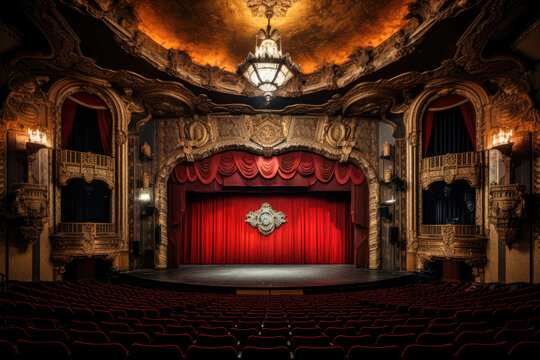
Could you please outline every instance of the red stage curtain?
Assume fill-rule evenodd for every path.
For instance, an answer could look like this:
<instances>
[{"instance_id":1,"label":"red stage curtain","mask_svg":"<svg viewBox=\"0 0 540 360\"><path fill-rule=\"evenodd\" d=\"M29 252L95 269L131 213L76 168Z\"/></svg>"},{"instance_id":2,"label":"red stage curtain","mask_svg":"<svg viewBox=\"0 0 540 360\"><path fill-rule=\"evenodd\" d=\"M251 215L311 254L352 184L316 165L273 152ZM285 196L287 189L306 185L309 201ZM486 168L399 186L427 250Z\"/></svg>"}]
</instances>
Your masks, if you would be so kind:
<instances>
[{"instance_id":1,"label":"red stage curtain","mask_svg":"<svg viewBox=\"0 0 540 360\"><path fill-rule=\"evenodd\" d=\"M75 116L77 104L89 108L97 110L97 118L101 140L104 152L104 154L110 156L111 154L111 114L105 103L99 98L93 95L82 93L76 93L67 98L62 107L62 137L61 135L62 148L65 148L71 133Z\"/></svg>"},{"instance_id":2,"label":"red stage curtain","mask_svg":"<svg viewBox=\"0 0 540 360\"><path fill-rule=\"evenodd\" d=\"M432 103L424 115L423 126L423 154L426 156L431 135L434 117L434 112L447 110L459 106L470 138L474 149L476 149L476 124L474 107L468 99L459 95L451 95L440 98Z\"/></svg>"},{"instance_id":3,"label":"red stage curtain","mask_svg":"<svg viewBox=\"0 0 540 360\"><path fill-rule=\"evenodd\" d=\"M328 183L334 176L340 184L344 184L351 180L353 184L358 185L362 183L365 177L362 170L351 164L341 164L318 155L304 152L293 152L268 158L240 151L229 151L224 153L217 154L203 160L178 165L171 174L171 182L176 183L182 183L199 181L204 184L209 184L215 180L218 184L223 184L223 177L229 177L238 171L245 179L252 179L259 175L266 179L273 179L277 175L286 180L293 178L297 174L309 178L309 185L318 182Z\"/></svg>"},{"instance_id":4,"label":"red stage curtain","mask_svg":"<svg viewBox=\"0 0 540 360\"><path fill-rule=\"evenodd\" d=\"M329 264L353 262L352 228L350 212L349 193L296 193L294 194L189 194L182 223L182 236L184 240L181 247L180 263L185 264ZM267 237L261 235L259 231L245 222L245 215L250 211L258 210L263 202L271 203L272 209L285 212L287 222Z\"/></svg>"}]
</instances>

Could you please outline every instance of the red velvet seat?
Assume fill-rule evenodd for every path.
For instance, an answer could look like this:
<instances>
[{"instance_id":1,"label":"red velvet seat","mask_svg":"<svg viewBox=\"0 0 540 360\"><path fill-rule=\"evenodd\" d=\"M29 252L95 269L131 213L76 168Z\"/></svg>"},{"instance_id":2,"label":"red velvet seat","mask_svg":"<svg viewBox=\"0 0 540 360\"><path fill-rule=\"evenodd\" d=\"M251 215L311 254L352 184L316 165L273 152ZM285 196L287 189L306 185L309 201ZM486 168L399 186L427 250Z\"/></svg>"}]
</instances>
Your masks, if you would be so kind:
<instances>
[{"instance_id":1,"label":"red velvet seat","mask_svg":"<svg viewBox=\"0 0 540 360\"><path fill-rule=\"evenodd\" d=\"M9 326L27 328L31 326L31 319L25 317L15 316L9 316L9 315L5 317L5 321L8 327Z\"/></svg>"},{"instance_id":2,"label":"red velvet seat","mask_svg":"<svg viewBox=\"0 0 540 360\"><path fill-rule=\"evenodd\" d=\"M409 326L414 325L422 325L426 327L430 325L431 321L431 318L410 318L406 321L405 325Z\"/></svg>"},{"instance_id":3,"label":"red velvet seat","mask_svg":"<svg viewBox=\"0 0 540 360\"><path fill-rule=\"evenodd\" d=\"M487 322L464 322L459 324L455 330L455 332L459 333L465 331L484 331L489 330L489 326Z\"/></svg>"},{"instance_id":4,"label":"red velvet seat","mask_svg":"<svg viewBox=\"0 0 540 360\"><path fill-rule=\"evenodd\" d=\"M24 340L17 340L16 344L19 354L19 359L26 360L31 360L43 358L45 356L57 360L66 360L71 357L71 353L67 346L62 342L56 341L36 341Z\"/></svg>"},{"instance_id":5,"label":"red velvet seat","mask_svg":"<svg viewBox=\"0 0 540 360\"><path fill-rule=\"evenodd\" d=\"M440 345L431 345L411 344L406 347L403 351L402 356L401 355L402 360L431 360L435 359L440 360L453 360L454 350L454 346L450 344Z\"/></svg>"},{"instance_id":6,"label":"red velvet seat","mask_svg":"<svg viewBox=\"0 0 540 360\"><path fill-rule=\"evenodd\" d=\"M265 328L270 329L280 328L284 328L288 327L289 324L288 321L264 321L263 325L261 325Z\"/></svg>"},{"instance_id":7,"label":"red velvet seat","mask_svg":"<svg viewBox=\"0 0 540 360\"><path fill-rule=\"evenodd\" d=\"M48 329L28 328L27 331L33 341L58 341L62 342L66 344L69 342L69 338L65 331L61 329Z\"/></svg>"},{"instance_id":8,"label":"red velvet seat","mask_svg":"<svg viewBox=\"0 0 540 360\"><path fill-rule=\"evenodd\" d=\"M84 331L80 330L70 329L68 332L69 336L72 341L78 341L92 343L109 343L109 338L105 333L101 331Z\"/></svg>"},{"instance_id":9,"label":"red velvet seat","mask_svg":"<svg viewBox=\"0 0 540 360\"><path fill-rule=\"evenodd\" d=\"M206 347L195 345L193 345L188 348L186 355L186 360L237 360L237 352L234 347L229 346L221 347Z\"/></svg>"},{"instance_id":10,"label":"red velvet seat","mask_svg":"<svg viewBox=\"0 0 540 360\"><path fill-rule=\"evenodd\" d=\"M342 320L323 320L318 322L318 325L324 332L327 328L332 327L342 327L344 324Z\"/></svg>"},{"instance_id":11,"label":"red velvet seat","mask_svg":"<svg viewBox=\"0 0 540 360\"><path fill-rule=\"evenodd\" d=\"M0 339L10 341L10 342L15 343L16 340L21 339L29 339L29 336L27 332L23 328L19 327L8 326L6 327L0 327Z\"/></svg>"},{"instance_id":12,"label":"red velvet seat","mask_svg":"<svg viewBox=\"0 0 540 360\"><path fill-rule=\"evenodd\" d=\"M196 340L196 344L200 346L207 347L224 347L229 346L233 348L237 346L237 340L231 335L208 335L202 334L197 336Z\"/></svg>"},{"instance_id":13,"label":"red velvet seat","mask_svg":"<svg viewBox=\"0 0 540 360\"><path fill-rule=\"evenodd\" d=\"M191 326L197 330L200 326L208 326L208 323L204 320L183 320L179 321L178 325L183 326Z\"/></svg>"},{"instance_id":14,"label":"red velvet seat","mask_svg":"<svg viewBox=\"0 0 540 360\"><path fill-rule=\"evenodd\" d=\"M243 349L241 358L244 360L289 360L291 359L289 351L286 346L270 347L262 347L248 346Z\"/></svg>"},{"instance_id":15,"label":"red velvet seat","mask_svg":"<svg viewBox=\"0 0 540 360\"><path fill-rule=\"evenodd\" d=\"M158 333L158 332L162 333L166 332L163 326L158 324L147 324L149 325L141 324L134 324L133 327L133 331L138 332L143 332L147 333L150 337L152 337L154 333Z\"/></svg>"},{"instance_id":16,"label":"red velvet seat","mask_svg":"<svg viewBox=\"0 0 540 360\"><path fill-rule=\"evenodd\" d=\"M317 347L326 347L331 346L331 342L329 337L325 335L321 335L319 336L295 336L291 339L291 343L290 347L292 351L293 350L300 346Z\"/></svg>"},{"instance_id":17,"label":"red velvet seat","mask_svg":"<svg viewBox=\"0 0 540 360\"><path fill-rule=\"evenodd\" d=\"M525 329L533 326L528 326L528 324L527 320L509 320L505 323L504 328L511 329Z\"/></svg>"},{"instance_id":18,"label":"red velvet seat","mask_svg":"<svg viewBox=\"0 0 540 360\"><path fill-rule=\"evenodd\" d=\"M183 356L182 350L178 346L174 345L156 345L140 344L136 343L131 346L130 355L130 360L181 360Z\"/></svg>"},{"instance_id":19,"label":"red velvet seat","mask_svg":"<svg viewBox=\"0 0 540 360\"><path fill-rule=\"evenodd\" d=\"M489 344L480 344L472 343L466 344L460 347L456 354L456 360L476 360L481 359L498 360L502 360L506 359L508 348L508 344L504 342L499 343Z\"/></svg>"},{"instance_id":20,"label":"red velvet seat","mask_svg":"<svg viewBox=\"0 0 540 360\"><path fill-rule=\"evenodd\" d=\"M293 321L291 319L290 325L291 329L298 328L307 328L316 327L316 323L312 320L307 320L297 321L299 320Z\"/></svg>"},{"instance_id":21,"label":"red velvet seat","mask_svg":"<svg viewBox=\"0 0 540 360\"><path fill-rule=\"evenodd\" d=\"M316 327L303 328L301 327L293 328L291 332L293 337L294 336L314 336L323 335L323 331L320 327L314 326Z\"/></svg>"},{"instance_id":22,"label":"red velvet seat","mask_svg":"<svg viewBox=\"0 0 540 360\"><path fill-rule=\"evenodd\" d=\"M452 332L444 333L435 333L425 332L418 335L416 339L416 344L427 345L436 345L453 344L456 337L456 333Z\"/></svg>"},{"instance_id":23,"label":"red velvet seat","mask_svg":"<svg viewBox=\"0 0 540 360\"><path fill-rule=\"evenodd\" d=\"M6 360L13 360L17 358L18 356L18 351L15 345L12 343L8 341L4 340L0 340L0 354L2 354L2 358Z\"/></svg>"},{"instance_id":24,"label":"red velvet seat","mask_svg":"<svg viewBox=\"0 0 540 360\"><path fill-rule=\"evenodd\" d=\"M400 348L396 346L376 347L368 346L354 346L350 348L347 356L347 360L365 360L369 359L384 360L400 360L401 354Z\"/></svg>"},{"instance_id":25,"label":"red velvet seat","mask_svg":"<svg viewBox=\"0 0 540 360\"><path fill-rule=\"evenodd\" d=\"M426 331L426 332L439 333L443 333L452 332L456 331L457 323L452 323L448 324L433 324L429 325Z\"/></svg>"},{"instance_id":26,"label":"red velvet seat","mask_svg":"<svg viewBox=\"0 0 540 360\"><path fill-rule=\"evenodd\" d=\"M288 328L284 327L282 328L262 328L261 333L262 336L283 336L288 339L290 338L290 332Z\"/></svg>"},{"instance_id":27,"label":"red velvet seat","mask_svg":"<svg viewBox=\"0 0 540 360\"><path fill-rule=\"evenodd\" d=\"M294 352L294 359L297 360L345 360L345 354L344 349L338 346L319 347L301 346L296 348Z\"/></svg>"},{"instance_id":28,"label":"red velvet seat","mask_svg":"<svg viewBox=\"0 0 540 360\"><path fill-rule=\"evenodd\" d=\"M426 326L424 325L395 325L392 331L392 334L396 335L413 333L417 335L418 335L423 332L426 328Z\"/></svg>"},{"instance_id":29,"label":"red velvet seat","mask_svg":"<svg viewBox=\"0 0 540 360\"><path fill-rule=\"evenodd\" d=\"M179 347L184 354L186 352L189 346L193 345L193 340L191 336L187 334L171 334L155 333L152 342L153 345L175 345Z\"/></svg>"},{"instance_id":30,"label":"red velvet seat","mask_svg":"<svg viewBox=\"0 0 540 360\"><path fill-rule=\"evenodd\" d=\"M534 328L528 328L526 329L502 329L494 336L493 340L495 343L502 342L506 342L511 345L513 345L519 342L529 340L534 334Z\"/></svg>"},{"instance_id":31,"label":"red velvet seat","mask_svg":"<svg viewBox=\"0 0 540 360\"><path fill-rule=\"evenodd\" d=\"M109 334L111 342L123 344L128 350L133 343L150 344L150 338L148 334L144 332L121 332L111 331Z\"/></svg>"},{"instance_id":32,"label":"red velvet seat","mask_svg":"<svg viewBox=\"0 0 540 360\"><path fill-rule=\"evenodd\" d=\"M227 331L234 327L235 327L235 322L231 320L213 320L210 322L210 326L213 327L222 327L226 329L227 329Z\"/></svg>"},{"instance_id":33,"label":"red velvet seat","mask_svg":"<svg viewBox=\"0 0 540 360\"><path fill-rule=\"evenodd\" d=\"M371 336L367 335L337 335L333 342L334 345L343 347L347 354L352 346L370 346L374 345L374 341Z\"/></svg>"},{"instance_id":34,"label":"red velvet seat","mask_svg":"<svg viewBox=\"0 0 540 360\"><path fill-rule=\"evenodd\" d=\"M72 354L74 360L122 360L128 358L128 352L124 346L118 343L91 343L76 341L74 341L71 346Z\"/></svg>"},{"instance_id":35,"label":"red velvet seat","mask_svg":"<svg viewBox=\"0 0 540 360\"><path fill-rule=\"evenodd\" d=\"M372 338L377 339L379 335L383 334L387 334L391 333L391 329L389 326L385 326L377 327L372 326L368 327L364 327L359 330L358 335L370 335Z\"/></svg>"},{"instance_id":36,"label":"red velvet seat","mask_svg":"<svg viewBox=\"0 0 540 360\"><path fill-rule=\"evenodd\" d=\"M330 341L334 341L335 337L339 335L347 335L352 336L357 334L356 329L353 327L327 327L325 331L325 335L326 335L332 340Z\"/></svg>"},{"instance_id":37,"label":"red velvet seat","mask_svg":"<svg viewBox=\"0 0 540 360\"><path fill-rule=\"evenodd\" d=\"M87 331L99 331L100 329L98 325L95 322L91 321L85 321L73 320L71 324L71 328L76 330Z\"/></svg>"},{"instance_id":38,"label":"red velvet seat","mask_svg":"<svg viewBox=\"0 0 540 360\"><path fill-rule=\"evenodd\" d=\"M154 325L156 324L165 327L168 325L178 325L178 323L176 319L170 318L157 318L159 319L153 318L143 317L141 320L142 323L146 325Z\"/></svg>"},{"instance_id":39,"label":"red velvet seat","mask_svg":"<svg viewBox=\"0 0 540 360\"><path fill-rule=\"evenodd\" d=\"M274 336L270 337L260 336L253 335L248 338L246 344L248 346L262 348L267 348L285 346L287 345L287 339L282 336Z\"/></svg>"},{"instance_id":40,"label":"red velvet seat","mask_svg":"<svg viewBox=\"0 0 540 360\"><path fill-rule=\"evenodd\" d=\"M109 322L105 321L100 324L100 326L103 331L108 333L112 331L126 332L130 332L132 330L131 329L129 325L125 323L123 323Z\"/></svg>"},{"instance_id":41,"label":"red velvet seat","mask_svg":"<svg viewBox=\"0 0 540 360\"><path fill-rule=\"evenodd\" d=\"M167 325L166 328L166 333L171 334L187 334L191 336L194 339L197 335L196 329L191 326L179 326Z\"/></svg>"},{"instance_id":42,"label":"red velvet seat","mask_svg":"<svg viewBox=\"0 0 540 360\"><path fill-rule=\"evenodd\" d=\"M383 334L379 335L375 343L378 346L389 346L394 345L400 347L402 350L406 346L415 342L417 335L412 333L408 334L399 334L401 335Z\"/></svg>"},{"instance_id":43,"label":"red velvet seat","mask_svg":"<svg viewBox=\"0 0 540 360\"><path fill-rule=\"evenodd\" d=\"M199 335L203 334L208 335L227 335L228 333L227 329L223 327L216 327L203 326L199 327L198 332Z\"/></svg>"},{"instance_id":44,"label":"red velvet seat","mask_svg":"<svg viewBox=\"0 0 540 360\"><path fill-rule=\"evenodd\" d=\"M537 359L540 353L540 341L523 341L514 345L510 350L508 354L510 360L532 360Z\"/></svg>"},{"instance_id":45,"label":"red velvet seat","mask_svg":"<svg viewBox=\"0 0 540 360\"><path fill-rule=\"evenodd\" d=\"M247 321L239 320L237 324L237 328L243 329L247 329L254 328L258 330L258 332L261 328L261 323L257 321Z\"/></svg>"},{"instance_id":46,"label":"red velvet seat","mask_svg":"<svg viewBox=\"0 0 540 360\"><path fill-rule=\"evenodd\" d=\"M357 332L363 327L372 325L372 321L370 320L350 320L345 323L345 326L348 326L346 327L353 326L357 331Z\"/></svg>"}]
</instances>

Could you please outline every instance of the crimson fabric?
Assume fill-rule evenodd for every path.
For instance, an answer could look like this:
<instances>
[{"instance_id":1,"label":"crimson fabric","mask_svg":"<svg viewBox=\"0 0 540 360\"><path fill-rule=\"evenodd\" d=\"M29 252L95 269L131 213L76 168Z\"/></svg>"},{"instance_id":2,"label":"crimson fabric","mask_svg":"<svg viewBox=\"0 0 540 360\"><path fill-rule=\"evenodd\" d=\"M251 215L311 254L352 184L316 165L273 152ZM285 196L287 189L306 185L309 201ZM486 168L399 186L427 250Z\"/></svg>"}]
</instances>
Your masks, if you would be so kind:
<instances>
[{"instance_id":1,"label":"crimson fabric","mask_svg":"<svg viewBox=\"0 0 540 360\"><path fill-rule=\"evenodd\" d=\"M97 117L101 141L103 148L104 154L110 156L111 154L111 116L110 112L103 101L96 96L84 93L77 93L70 96L78 102L75 102L69 98L65 100L62 109L62 127L61 136L62 148L66 148L73 126L77 106L82 104L87 107L96 109L97 113Z\"/></svg>"},{"instance_id":2,"label":"crimson fabric","mask_svg":"<svg viewBox=\"0 0 540 360\"><path fill-rule=\"evenodd\" d=\"M183 240L179 263L186 264L323 264L352 263L352 227L348 194L338 193L294 194L189 194L181 227ZM245 222L245 213L259 209L263 202L269 202L274 209L285 212L287 222L267 237L261 235L259 231Z\"/></svg>"},{"instance_id":3,"label":"crimson fabric","mask_svg":"<svg viewBox=\"0 0 540 360\"><path fill-rule=\"evenodd\" d=\"M246 179L253 179L259 174L265 179L273 179L278 176L286 180L293 178L296 174L309 178L309 186L318 181L327 184L334 176L340 184L344 184L351 180L353 184L358 185L362 183L365 177L362 170L350 164L341 164L318 155L305 152L293 152L280 155L269 158L240 151L229 151L214 155L206 159L178 165L171 174L172 183L182 183L199 181L206 185L215 180L218 184L223 184L223 177L229 177L238 172Z\"/></svg>"},{"instance_id":4,"label":"crimson fabric","mask_svg":"<svg viewBox=\"0 0 540 360\"><path fill-rule=\"evenodd\" d=\"M451 108L454 106L459 106L471 141L474 149L476 149L476 125L474 105L464 97L459 95L450 95L440 98L432 103L424 115L423 126L423 154L426 156L428 149L430 139L434 120L434 113L437 111L443 111Z\"/></svg>"}]
</instances>

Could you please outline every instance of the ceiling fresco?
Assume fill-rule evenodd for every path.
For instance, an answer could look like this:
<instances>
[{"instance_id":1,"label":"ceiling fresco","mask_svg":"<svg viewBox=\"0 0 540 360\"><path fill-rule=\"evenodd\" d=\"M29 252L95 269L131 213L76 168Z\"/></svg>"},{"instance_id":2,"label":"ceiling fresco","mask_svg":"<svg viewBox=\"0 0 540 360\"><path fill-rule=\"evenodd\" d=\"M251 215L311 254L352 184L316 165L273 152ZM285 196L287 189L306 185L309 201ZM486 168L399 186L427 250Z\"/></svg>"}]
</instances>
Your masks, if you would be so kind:
<instances>
[{"instance_id":1,"label":"ceiling fresco","mask_svg":"<svg viewBox=\"0 0 540 360\"><path fill-rule=\"evenodd\" d=\"M290 53L293 61L300 65L303 73L307 75L326 63L344 64L357 47L375 47L383 42L405 25L410 0L297 0L292 2L285 16L275 16L272 20L272 26L281 32L284 52ZM233 73L250 51L254 51L256 32L266 26L266 18L254 16L244 0L209 0L187 1L165 0L128 0L133 9L139 29L163 47L186 51L196 64L217 66Z\"/></svg>"}]
</instances>

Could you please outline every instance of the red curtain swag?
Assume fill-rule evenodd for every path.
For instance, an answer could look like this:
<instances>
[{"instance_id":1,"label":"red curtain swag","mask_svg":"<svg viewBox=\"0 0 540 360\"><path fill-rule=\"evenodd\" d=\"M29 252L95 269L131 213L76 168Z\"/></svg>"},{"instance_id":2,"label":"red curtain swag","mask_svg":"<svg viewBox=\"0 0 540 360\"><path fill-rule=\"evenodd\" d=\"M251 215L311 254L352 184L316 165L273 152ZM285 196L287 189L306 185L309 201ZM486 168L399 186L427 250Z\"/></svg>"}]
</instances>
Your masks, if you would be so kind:
<instances>
[{"instance_id":1,"label":"red curtain swag","mask_svg":"<svg viewBox=\"0 0 540 360\"><path fill-rule=\"evenodd\" d=\"M368 203L369 196L367 184L362 170L350 164L339 164L312 153L294 152L268 159L240 151L230 151L215 155L205 160L177 166L171 173L168 183L168 268L174 268L182 264L197 263L252 263L262 261L269 263L306 263L353 262L352 257L356 249L356 264L362 267L368 267L368 229L369 224ZM300 260L301 253L289 255L284 237L274 245L286 246L282 249L274 248L270 250L264 247L264 238L255 239L250 237L260 233L244 222L246 213L257 209L271 196L279 198L281 208L270 203L277 210L289 209L297 200L304 209L304 215L295 217L295 224L290 222L276 230L276 234L283 229L296 249L302 248L306 257ZM330 221L323 217L315 217L328 209L340 215L340 221L348 223L350 243L341 243L341 249L347 249L347 256L334 254L331 259L317 254L318 249L329 249L330 244L336 244L336 240L331 241L332 237L296 239L289 232L295 227L301 232L312 226L334 226L334 235L347 241L338 231L334 221ZM296 199L297 193L275 194L266 193L248 206L245 199L253 199L253 195L238 195L236 199L231 194L208 195L208 202L203 204L199 201L197 206L186 200L186 190L215 193L222 191L222 185L244 187L302 186L307 190L302 199ZM343 194L344 190L348 192L345 208L338 210L330 203L335 194ZM243 254L245 259L228 248L229 244ZM213 249L229 249L224 254L217 254ZM263 242L259 248L254 248L253 241ZM332 191L321 198L320 190ZM274 253L274 258L261 256ZM201 231L209 238L201 238ZM306 232L294 235L305 236ZM311 250L312 244L319 244ZM308 216L303 216L308 212L313 212ZM247 246L242 250L240 244ZM232 207L237 203L240 207ZM302 240L304 245L299 245Z\"/></svg>"},{"instance_id":2,"label":"red curtain swag","mask_svg":"<svg viewBox=\"0 0 540 360\"><path fill-rule=\"evenodd\" d=\"M352 228L348 195L342 193L329 195L324 193L282 194L240 194L189 194L181 229L183 240L180 250L180 263L185 264L322 264L353 263ZM258 209L263 202L268 202L276 210L283 211L286 215L287 223L278 228L268 236L261 235L259 231L245 222L245 214Z\"/></svg>"},{"instance_id":3,"label":"red curtain swag","mask_svg":"<svg viewBox=\"0 0 540 360\"><path fill-rule=\"evenodd\" d=\"M476 121L475 116L476 116L474 107L468 99L459 95L450 95L434 101L424 114L423 127L423 154L426 156L429 144L433 123L435 111L444 111L459 106L467 129L468 134L474 149L476 149Z\"/></svg>"},{"instance_id":4,"label":"red curtain swag","mask_svg":"<svg viewBox=\"0 0 540 360\"><path fill-rule=\"evenodd\" d=\"M348 164L342 164L324 158L315 154L304 152L293 152L268 158L240 151L229 151L217 154L203 160L196 161L192 163L178 165L171 174L171 182L176 183L182 183L199 181L204 184L208 184L214 181L223 185L223 177L229 177L238 172L246 179L252 179L259 175L266 179L273 179L278 176L283 179L288 180L298 174L309 179L309 186L318 181L327 183L334 177L340 184L344 184L351 180L353 184L358 185L364 181L364 172L355 166Z\"/></svg>"},{"instance_id":5,"label":"red curtain swag","mask_svg":"<svg viewBox=\"0 0 540 360\"><path fill-rule=\"evenodd\" d=\"M62 109L62 116L61 138L62 148L66 148L72 130L77 108L78 105L97 110L97 118L101 141L103 148L104 154L110 156L111 154L111 115L109 110L104 102L96 96L84 93L77 93L68 97L63 104Z\"/></svg>"}]
</instances>

